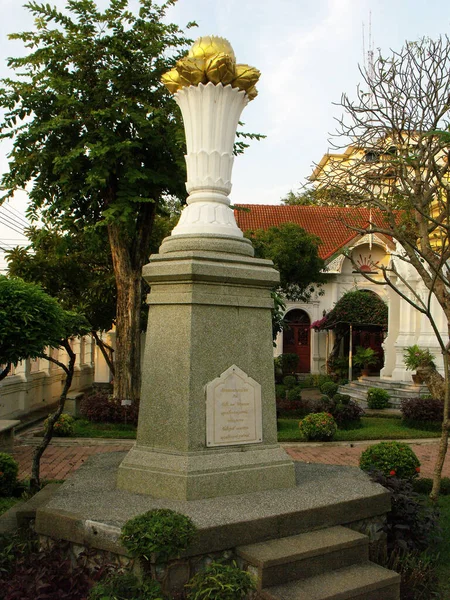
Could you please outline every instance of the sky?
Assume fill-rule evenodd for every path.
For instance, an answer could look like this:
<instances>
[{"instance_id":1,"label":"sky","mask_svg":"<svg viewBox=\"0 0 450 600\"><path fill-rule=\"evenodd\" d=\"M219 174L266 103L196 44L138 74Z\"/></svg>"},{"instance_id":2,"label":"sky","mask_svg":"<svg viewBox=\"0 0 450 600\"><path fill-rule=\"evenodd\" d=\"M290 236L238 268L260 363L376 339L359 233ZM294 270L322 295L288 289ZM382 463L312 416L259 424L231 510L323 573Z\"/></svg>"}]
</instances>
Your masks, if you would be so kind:
<instances>
[{"instance_id":1,"label":"sky","mask_svg":"<svg viewBox=\"0 0 450 600\"><path fill-rule=\"evenodd\" d=\"M245 108L242 116L245 131L264 134L266 139L252 144L245 154L236 158L233 171L231 203L277 204L291 190L298 190L329 147L328 139L341 112L336 104L344 91L352 98L361 79L358 66L364 64L363 29L366 52L369 45L369 20L374 49L388 55L390 49L399 50L405 41L427 36L433 38L450 31L450 3L436 0L394 0L180 0L168 13L168 20L183 27L190 21L197 21L198 28L190 30L190 36L215 35L227 38L233 46L238 62L251 64L261 71L258 97ZM7 40L8 33L30 30L33 26L32 16L15 0L0 0L2 16L0 23L0 78L10 76L6 63L7 56L18 56L24 52L21 42ZM23 231L26 194L22 193L0 208L0 248L26 242ZM8 169L7 155L10 149L9 142L0 141L0 174ZM66 0L48 0L51 4L63 9ZM104 7L108 0L98 0L99 6ZM6 267L0 256L0 271ZM138 0L130 0L130 6L136 6Z\"/></svg>"}]
</instances>

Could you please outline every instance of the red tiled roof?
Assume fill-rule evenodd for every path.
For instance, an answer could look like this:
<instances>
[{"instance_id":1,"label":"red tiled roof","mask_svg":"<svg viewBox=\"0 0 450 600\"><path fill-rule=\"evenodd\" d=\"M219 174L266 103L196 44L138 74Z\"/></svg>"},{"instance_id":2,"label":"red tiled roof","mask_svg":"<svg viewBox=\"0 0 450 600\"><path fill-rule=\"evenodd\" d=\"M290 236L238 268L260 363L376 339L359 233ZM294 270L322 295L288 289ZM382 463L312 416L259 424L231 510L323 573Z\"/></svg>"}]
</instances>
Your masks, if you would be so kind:
<instances>
[{"instance_id":1,"label":"red tiled roof","mask_svg":"<svg viewBox=\"0 0 450 600\"><path fill-rule=\"evenodd\" d=\"M365 208L350 208L315 206L265 205L238 204L238 209L234 211L237 223L242 231L263 229L289 222L297 224L310 233L315 235L321 239L322 243L319 247L319 255L326 260L356 237L358 233L350 229L346 224L368 229L370 210ZM372 218L374 222L381 224L381 214L372 211ZM238 210L242 207L247 210Z\"/></svg>"}]
</instances>

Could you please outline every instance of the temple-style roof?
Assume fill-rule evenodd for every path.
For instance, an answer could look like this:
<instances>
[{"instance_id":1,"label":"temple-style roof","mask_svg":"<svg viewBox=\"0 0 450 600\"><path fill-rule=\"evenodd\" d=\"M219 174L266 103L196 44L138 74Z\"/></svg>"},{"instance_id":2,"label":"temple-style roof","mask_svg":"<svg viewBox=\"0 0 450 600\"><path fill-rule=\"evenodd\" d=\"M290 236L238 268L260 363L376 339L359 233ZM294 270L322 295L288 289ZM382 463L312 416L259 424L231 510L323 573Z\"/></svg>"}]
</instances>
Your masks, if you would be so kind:
<instances>
[{"instance_id":1,"label":"temple-style roof","mask_svg":"<svg viewBox=\"0 0 450 600\"><path fill-rule=\"evenodd\" d=\"M271 205L239 204L235 210L235 216L239 227L242 231L262 229L267 229L272 226L278 226L284 223L291 222L300 226L308 232L315 235L321 239L322 243L319 247L319 254L325 261L331 257L357 237L358 233L350 229L347 225L351 225L368 230L369 226L370 212L368 208L350 208L319 206ZM380 213L372 210L372 218L373 222L381 225L382 217Z\"/></svg>"}]
</instances>

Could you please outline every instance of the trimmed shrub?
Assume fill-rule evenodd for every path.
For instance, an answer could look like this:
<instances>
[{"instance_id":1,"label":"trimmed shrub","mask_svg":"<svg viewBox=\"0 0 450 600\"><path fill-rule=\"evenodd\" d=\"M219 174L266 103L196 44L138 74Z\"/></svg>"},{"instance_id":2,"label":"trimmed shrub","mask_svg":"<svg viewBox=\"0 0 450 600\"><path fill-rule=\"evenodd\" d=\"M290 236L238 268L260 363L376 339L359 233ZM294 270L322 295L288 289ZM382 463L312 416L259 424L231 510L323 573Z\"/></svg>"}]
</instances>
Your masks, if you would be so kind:
<instances>
[{"instance_id":1,"label":"trimmed shrub","mask_svg":"<svg viewBox=\"0 0 450 600\"><path fill-rule=\"evenodd\" d=\"M303 388L320 388L323 384L323 383L331 381L331 379L328 375L320 374L311 374L300 380L299 384Z\"/></svg>"},{"instance_id":2,"label":"trimmed shrub","mask_svg":"<svg viewBox=\"0 0 450 600\"><path fill-rule=\"evenodd\" d=\"M315 404L314 411L315 413L319 413L323 412L330 413L333 409L335 404L333 400L326 395L323 395Z\"/></svg>"},{"instance_id":3,"label":"trimmed shrub","mask_svg":"<svg viewBox=\"0 0 450 600\"><path fill-rule=\"evenodd\" d=\"M139 581L137 577L130 573L117 573L109 575L105 580L96 583L89 593L88 600L163 600L163 595L160 584L153 580L147 579L143 581Z\"/></svg>"},{"instance_id":4,"label":"trimmed shrub","mask_svg":"<svg viewBox=\"0 0 450 600\"><path fill-rule=\"evenodd\" d=\"M73 436L74 432L74 418L70 415L66 413L62 413L58 419L54 424L53 429L53 435L56 437L69 437ZM48 417L44 422L44 430L46 433L48 428L49 422Z\"/></svg>"},{"instance_id":5,"label":"trimmed shrub","mask_svg":"<svg viewBox=\"0 0 450 600\"><path fill-rule=\"evenodd\" d=\"M415 492L419 494L429 495L432 491L433 479L429 478L420 477L412 481L412 485ZM450 478L446 477L442 477L441 481L440 490L440 496L450 495Z\"/></svg>"},{"instance_id":6,"label":"trimmed shrub","mask_svg":"<svg viewBox=\"0 0 450 600\"><path fill-rule=\"evenodd\" d=\"M171 558L175 558L191 544L196 532L196 528L191 519L184 515L169 509L155 509L127 521L122 529L120 540L131 556L148 559L153 553L158 562L164 562Z\"/></svg>"},{"instance_id":7,"label":"trimmed shrub","mask_svg":"<svg viewBox=\"0 0 450 600\"><path fill-rule=\"evenodd\" d=\"M286 396L287 401L292 402L298 402L302 400L301 392L301 388L298 386L288 390Z\"/></svg>"},{"instance_id":8,"label":"trimmed shrub","mask_svg":"<svg viewBox=\"0 0 450 600\"><path fill-rule=\"evenodd\" d=\"M238 568L235 564L227 565L213 562L210 566L196 574L186 586L189 590L187 596L187 600L237 600L246 598L250 592L256 590L256 583L253 577L249 573Z\"/></svg>"},{"instance_id":9,"label":"trimmed shrub","mask_svg":"<svg viewBox=\"0 0 450 600\"><path fill-rule=\"evenodd\" d=\"M276 384L275 387L275 395L277 400L285 400L286 398L286 393L287 389L285 385L281 384Z\"/></svg>"},{"instance_id":10,"label":"trimmed shrub","mask_svg":"<svg viewBox=\"0 0 450 600\"><path fill-rule=\"evenodd\" d=\"M90 421L94 422L115 423L130 423L137 426L139 410L139 402L133 401L131 405L127 406L122 405L120 400L116 399L102 391L93 394L85 395L80 404L80 411L81 415Z\"/></svg>"},{"instance_id":11,"label":"trimmed shrub","mask_svg":"<svg viewBox=\"0 0 450 600\"><path fill-rule=\"evenodd\" d=\"M337 393L339 385L331 381L328 381L321 385L320 390L321 393L331 398L333 398L336 393Z\"/></svg>"},{"instance_id":12,"label":"trimmed shrub","mask_svg":"<svg viewBox=\"0 0 450 600\"><path fill-rule=\"evenodd\" d=\"M348 426L352 424L356 424L360 422L361 418L364 414L363 408L349 397L349 401L347 403L335 402L334 406L330 411L339 427L343 427ZM336 402L336 395L334 399Z\"/></svg>"},{"instance_id":13,"label":"trimmed shrub","mask_svg":"<svg viewBox=\"0 0 450 600\"><path fill-rule=\"evenodd\" d=\"M334 402L341 404L347 405L349 404L351 400L351 396L347 394L344 394L336 393L333 397Z\"/></svg>"},{"instance_id":14,"label":"trimmed shrub","mask_svg":"<svg viewBox=\"0 0 450 600\"><path fill-rule=\"evenodd\" d=\"M410 421L438 422L442 422L443 418L443 403L441 400L433 398L420 398L417 397L413 398L403 399L401 402L401 409L403 420Z\"/></svg>"},{"instance_id":15,"label":"trimmed shrub","mask_svg":"<svg viewBox=\"0 0 450 600\"><path fill-rule=\"evenodd\" d=\"M18 464L10 454L0 452L0 496L9 496L13 495L14 490L17 484Z\"/></svg>"},{"instance_id":16,"label":"trimmed shrub","mask_svg":"<svg viewBox=\"0 0 450 600\"><path fill-rule=\"evenodd\" d=\"M418 494L414 492L412 482L396 477L387 477L377 469L371 473L371 478L374 482L379 483L391 492L391 510L387 515L387 519L383 529L387 537L387 548L389 553L396 551L416 551L421 552L430 547L440 539L439 519L439 514L436 507L432 508L423 504Z\"/></svg>"},{"instance_id":17,"label":"trimmed shrub","mask_svg":"<svg viewBox=\"0 0 450 600\"><path fill-rule=\"evenodd\" d=\"M360 468L366 471L378 470L382 472L386 477L393 476L403 479L412 479L418 476L420 469L420 463L416 455L409 446L405 443L393 441L383 442L370 446L361 454L360 461Z\"/></svg>"},{"instance_id":18,"label":"trimmed shrub","mask_svg":"<svg viewBox=\"0 0 450 600\"><path fill-rule=\"evenodd\" d=\"M318 441L332 441L337 430L337 426L333 417L330 413L322 412L320 413L311 413L299 422L299 428L307 440Z\"/></svg>"},{"instance_id":19,"label":"trimmed shrub","mask_svg":"<svg viewBox=\"0 0 450 600\"><path fill-rule=\"evenodd\" d=\"M389 406L390 395L385 389L372 387L368 389L367 396L367 401L369 409L383 409Z\"/></svg>"},{"instance_id":20,"label":"trimmed shrub","mask_svg":"<svg viewBox=\"0 0 450 600\"><path fill-rule=\"evenodd\" d=\"M292 375L289 375L283 378L283 384L286 388L287 389L293 389L297 384L297 379L296 377Z\"/></svg>"}]
</instances>

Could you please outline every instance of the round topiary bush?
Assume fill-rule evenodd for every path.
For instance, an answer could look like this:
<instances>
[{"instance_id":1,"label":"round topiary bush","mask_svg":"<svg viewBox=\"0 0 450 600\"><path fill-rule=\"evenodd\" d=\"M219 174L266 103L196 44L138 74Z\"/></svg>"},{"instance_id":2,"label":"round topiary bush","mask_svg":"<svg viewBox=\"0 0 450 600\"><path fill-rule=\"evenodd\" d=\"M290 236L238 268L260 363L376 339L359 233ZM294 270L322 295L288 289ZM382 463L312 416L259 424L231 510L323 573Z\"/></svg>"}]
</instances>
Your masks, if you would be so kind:
<instances>
[{"instance_id":1,"label":"round topiary bush","mask_svg":"<svg viewBox=\"0 0 450 600\"><path fill-rule=\"evenodd\" d=\"M293 389L297 384L297 379L296 377L292 375L288 375L283 378L283 385L288 389Z\"/></svg>"},{"instance_id":2,"label":"round topiary bush","mask_svg":"<svg viewBox=\"0 0 450 600\"><path fill-rule=\"evenodd\" d=\"M377 388L373 387L368 389L367 398L368 408L373 409L383 409L389 406L390 397L389 393L385 390L381 388Z\"/></svg>"},{"instance_id":3,"label":"round topiary bush","mask_svg":"<svg viewBox=\"0 0 450 600\"><path fill-rule=\"evenodd\" d=\"M320 413L311 413L299 422L299 428L307 440L322 441L332 441L337 430L337 426L333 416L329 413L322 412Z\"/></svg>"},{"instance_id":4,"label":"round topiary bush","mask_svg":"<svg viewBox=\"0 0 450 600\"><path fill-rule=\"evenodd\" d=\"M74 432L74 418L70 415L66 413L62 413L58 419L55 423L53 427L53 435L57 437L69 437L73 436ZM49 419L47 418L44 422L44 429L46 433L49 425Z\"/></svg>"},{"instance_id":5,"label":"round topiary bush","mask_svg":"<svg viewBox=\"0 0 450 600\"><path fill-rule=\"evenodd\" d=\"M0 497L4 496L4 497L12 495L17 484L18 464L10 454L0 452Z\"/></svg>"},{"instance_id":6,"label":"round topiary bush","mask_svg":"<svg viewBox=\"0 0 450 600\"><path fill-rule=\"evenodd\" d=\"M324 383L323 383L320 388L320 392L325 395L331 398L333 398L337 392L338 390L339 385L333 382L329 381Z\"/></svg>"},{"instance_id":7,"label":"round topiary bush","mask_svg":"<svg viewBox=\"0 0 450 600\"><path fill-rule=\"evenodd\" d=\"M302 392L301 388L297 386L297 387L288 390L286 395L286 399L291 402L297 402L301 401L302 398L301 393Z\"/></svg>"},{"instance_id":8,"label":"round topiary bush","mask_svg":"<svg viewBox=\"0 0 450 600\"><path fill-rule=\"evenodd\" d=\"M415 454L409 446L405 443L395 441L383 442L370 446L361 454L360 461L360 468L366 471L379 470L386 476L395 476L402 479L411 479L418 476L420 469L420 462Z\"/></svg>"},{"instance_id":9,"label":"round topiary bush","mask_svg":"<svg viewBox=\"0 0 450 600\"><path fill-rule=\"evenodd\" d=\"M186 586L189 590L187 596L187 600L237 600L247 598L249 593L256 589L256 583L253 577L249 573L238 568L235 564L231 565L227 565L214 562L204 570L196 574Z\"/></svg>"},{"instance_id":10,"label":"round topiary bush","mask_svg":"<svg viewBox=\"0 0 450 600\"><path fill-rule=\"evenodd\" d=\"M165 562L171 558L175 558L191 544L196 532L196 528L191 519L184 515L169 509L155 509L127 521L122 529L120 541L133 557L149 559L152 554L157 562Z\"/></svg>"},{"instance_id":11,"label":"round topiary bush","mask_svg":"<svg viewBox=\"0 0 450 600\"><path fill-rule=\"evenodd\" d=\"M148 579L144 581L139 581L137 577L130 573L115 573L110 575L103 580L96 583L91 590L87 600L162 600L163 596L160 584L153 580Z\"/></svg>"}]
</instances>

